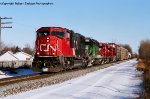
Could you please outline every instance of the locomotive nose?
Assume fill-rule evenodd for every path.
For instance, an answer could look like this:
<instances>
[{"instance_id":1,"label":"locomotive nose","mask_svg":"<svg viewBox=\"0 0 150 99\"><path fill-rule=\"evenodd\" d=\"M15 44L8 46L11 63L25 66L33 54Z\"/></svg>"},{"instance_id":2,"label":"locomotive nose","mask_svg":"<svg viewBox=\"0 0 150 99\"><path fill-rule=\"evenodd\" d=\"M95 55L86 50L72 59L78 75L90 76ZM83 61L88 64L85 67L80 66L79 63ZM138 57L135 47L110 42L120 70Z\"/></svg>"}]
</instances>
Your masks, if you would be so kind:
<instances>
[{"instance_id":1,"label":"locomotive nose","mask_svg":"<svg viewBox=\"0 0 150 99\"><path fill-rule=\"evenodd\" d=\"M57 52L58 44L57 45L58 42L56 38L54 37L41 37L39 41L39 52L40 50L39 54L42 56L54 56L58 54L55 52Z\"/></svg>"}]
</instances>

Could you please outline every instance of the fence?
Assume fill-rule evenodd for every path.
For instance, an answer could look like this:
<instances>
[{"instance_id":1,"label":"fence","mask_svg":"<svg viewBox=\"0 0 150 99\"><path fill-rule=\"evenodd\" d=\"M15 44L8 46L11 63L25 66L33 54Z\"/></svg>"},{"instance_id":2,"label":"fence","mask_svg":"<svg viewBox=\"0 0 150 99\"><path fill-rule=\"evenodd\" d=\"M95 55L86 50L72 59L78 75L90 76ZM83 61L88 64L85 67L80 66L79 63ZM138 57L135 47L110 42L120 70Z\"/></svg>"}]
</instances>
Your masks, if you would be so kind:
<instances>
[{"instance_id":1,"label":"fence","mask_svg":"<svg viewBox=\"0 0 150 99\"><path fill-rule=\"evenodd\" d=\"M13 68L26 67L31 67L32 63L32 61L31 60L23 61L19 61L21 60L17 61L19 60L15 61L0 61L0 68Z\"/></svg>"}]
</instances>

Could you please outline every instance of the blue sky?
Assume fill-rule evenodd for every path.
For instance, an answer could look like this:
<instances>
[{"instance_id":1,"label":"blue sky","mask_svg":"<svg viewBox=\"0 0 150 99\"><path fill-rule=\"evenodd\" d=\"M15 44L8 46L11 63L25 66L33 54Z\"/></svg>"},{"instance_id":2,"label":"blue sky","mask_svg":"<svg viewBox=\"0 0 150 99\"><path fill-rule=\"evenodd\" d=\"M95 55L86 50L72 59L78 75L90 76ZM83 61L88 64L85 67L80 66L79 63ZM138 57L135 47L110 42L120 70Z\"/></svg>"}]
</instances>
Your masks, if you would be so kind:
<instances>
[{"instance_id":1,"label":"blue sky","mask_svg":"<svg viewBox=\"0 0 150 99\"><path fill-rule=\"evenodd\" d=\"M27 43L34 47L35 33L36 29L42 26L59 26L74 30L74 31L86 36L91 37L101 42L112 42L125 44L129 44L132 48L134 52L137 52L140 41L146 39L150 39L150 0L16 0L16 1L21 2L52 2L54 5L44 6L26 6L28 5L20 6L12 5L14 6L8 6L0 5L0 17L12 17L12 20L3 20L4 22L9 21L13 22L12 26L14 27L11 29L2 29L2 41L6 44L17 45L23 47ZM16 2L13 0L0 0L0 2Z\"/></svg>"}]
</instances>

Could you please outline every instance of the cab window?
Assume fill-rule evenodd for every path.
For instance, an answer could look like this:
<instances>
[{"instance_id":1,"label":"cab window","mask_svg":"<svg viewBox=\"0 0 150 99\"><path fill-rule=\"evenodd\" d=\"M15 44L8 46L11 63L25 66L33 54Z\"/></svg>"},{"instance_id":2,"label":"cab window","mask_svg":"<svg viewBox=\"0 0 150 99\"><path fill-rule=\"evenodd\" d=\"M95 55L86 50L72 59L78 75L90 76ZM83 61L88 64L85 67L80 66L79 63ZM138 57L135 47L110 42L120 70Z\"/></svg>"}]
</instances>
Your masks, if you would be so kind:
<instances>
[{"instance_id":1,"label":"cab window","mask_svg":"<svg viewBox=\"0 0 150 99\"><path fill-rule=\"evenodd\" d=\"M48 36L50 34L47 32L37 32L37 38L41 37L42 36Z\"/></svg>"},{"instance_id":2,"label":"cab window","mask_svg":"<svg viewBox=\"0 0 150 99\"><path fill-rule=\"evenodd\" d=\"M64 34L66 33L63 32L54 31L50 34L53 36L55 36L59 37L64 38Z\"/></svg>"}]
</instances>

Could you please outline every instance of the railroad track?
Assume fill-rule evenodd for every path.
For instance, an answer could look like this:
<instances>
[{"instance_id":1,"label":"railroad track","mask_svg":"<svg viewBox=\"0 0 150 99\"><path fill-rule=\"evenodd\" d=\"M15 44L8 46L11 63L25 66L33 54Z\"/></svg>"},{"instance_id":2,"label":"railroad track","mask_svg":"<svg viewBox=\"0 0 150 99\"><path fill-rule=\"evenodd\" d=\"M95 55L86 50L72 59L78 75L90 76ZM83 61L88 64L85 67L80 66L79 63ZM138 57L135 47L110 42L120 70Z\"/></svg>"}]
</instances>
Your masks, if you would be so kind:
<instances>
[{"instance_id":1,"label":"railroad track","mask_svg":"<svg viewBox=\"0 0 150 99\"><path fill-rule=\"evenodd\" d=\"M34 80L39 79L46 78L54 75L58 75L66 72L70 72L76 70L80 70L78 69L74 69L72 70L64 71L56 73L43 73L31 74L19 76L12 77L0 79L0 87L7 85L9 85L24 81Z\"/></svg>"},{"instance_id":2,"label":"railroad track","mask_svg":"<svg viewBox=\"0 0 150 99\"><path fill-rule=\"evenodd\" d=\"M70 72L80 70L85 68L77 68L75 69L69 70L56 73L43 73L31 74L19 76L12 77L0 79L0 87L7 85L9 85L24 81L26 81L33 80L46 78L54 75L60 75L67 72ZM92 67L87 67L90 68Z\"/></svg>"},{"instance_id":3,"label":"railroad track","mask_svg":"<svg viewBox=\"0 0 150 99\"><path fill-rule=\"evenodd\" d=\"M12 77L0 79L0 86L8 85L12 84L23 81L30 80L39 79L44 77L48 77L50 75L46 74L43 74L40 73L36 74L31 74L20 76Z\"/></svg>"},{"instance_id":4,"label":"railroad track","mask_svg":"<svg viewBox=\"0 0 150 99\"><path fill-rule=\"evenodd\" d=\"M0 88L2 86L9 85L24 81L33 80L38 79L45 78L55 75L60 75L64 73L69 72L80 70L85 69L96 67L97 66L89 66L91 67L83 68L79 68L71 70L64 71L56 73L48 73L42 74L44 73L31 74L20 76L6 78L0 79ZM101 65L102 68L106 68L107 66L106 65L108 64ZM121 62L111 63L111 65L121 63L122 61Z\"/></svg>"}]
</instances>

